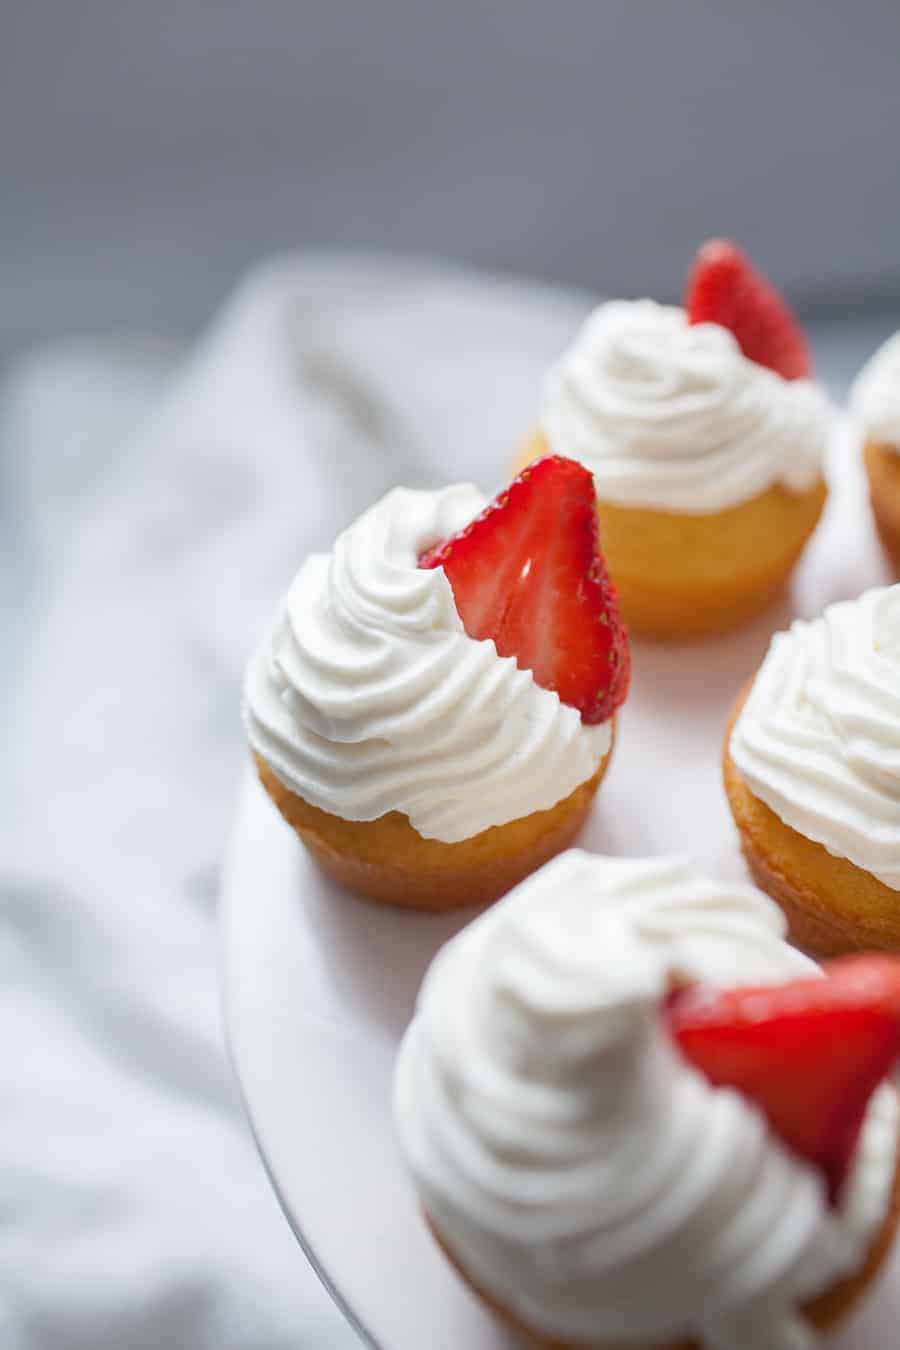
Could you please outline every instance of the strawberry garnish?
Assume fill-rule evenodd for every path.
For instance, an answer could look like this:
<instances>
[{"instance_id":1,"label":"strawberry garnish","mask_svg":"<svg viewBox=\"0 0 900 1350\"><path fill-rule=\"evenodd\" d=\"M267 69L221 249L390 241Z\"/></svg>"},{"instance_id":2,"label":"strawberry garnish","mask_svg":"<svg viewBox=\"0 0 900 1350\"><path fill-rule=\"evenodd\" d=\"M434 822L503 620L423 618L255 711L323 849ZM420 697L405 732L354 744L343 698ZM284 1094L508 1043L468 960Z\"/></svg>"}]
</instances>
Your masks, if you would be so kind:
<instances>
[{"instance_id":1,"label":"strawberry garnish","mask_svg":"<svg viewBox=\"0 0 900 1350\"><path fill-rule=\"evenodd\" d=\"M682 1053L713 1085L737 1088L763 1110L772 1128L791 1150L823 1170L830 1200L834 1202L846 1177L871 1095L888 1074L900 1053L900 959L884 956L852 956L825 964L825 979L812 977L779 986L746 988L719 992L693 987L673 993L666 1006L668 1025Z\"/></svg>"},{"instance_id":2,"label":"strawberry garnish","mask_svg":"<svg viewBox=\"0 0 900 1350\"><path fill-rule=\"evenodd\" d=\"M631 670L627 636L598 544L595 488L591 472L573 460L549 455L531 464L462 531L427 551L419 561L422 568L444 567L466 632L475 639L492 639L500 656L514 656L520 668L530 670L537 684L558 694L562 702L578 709L585 724L606 721L626 697Z\"/></svg>"},{"instance_id":3,"label":"strawberry garnish","mask_svg":"<svg viewBox=\"0 0 900 1350\"><path fill-rule=\"evenodd\" d=\"M747 358L771 369L788 379L809 377L812 373L812 361L807 340L791 309L770 281L754 267L747 255L730 240L712 239L702 245L693 262L685 288L684 306L690 324L715 323L730 330Z\"/></svg>"}]
</instances>

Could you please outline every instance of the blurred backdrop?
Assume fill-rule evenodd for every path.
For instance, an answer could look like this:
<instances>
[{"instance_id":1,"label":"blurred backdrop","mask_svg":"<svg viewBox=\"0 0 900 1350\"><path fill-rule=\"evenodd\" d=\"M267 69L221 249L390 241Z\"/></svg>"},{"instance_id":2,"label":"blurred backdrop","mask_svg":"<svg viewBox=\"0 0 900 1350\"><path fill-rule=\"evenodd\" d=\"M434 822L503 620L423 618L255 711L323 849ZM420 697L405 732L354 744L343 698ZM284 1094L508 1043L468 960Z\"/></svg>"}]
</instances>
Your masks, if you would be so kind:
<instances>
[{"instance_id":1,"label":"blurred backdrop","mask_svg":"<svg viewBox=\"0 0 900 1350\"><path fill-rule=\"evenodd\" d=\"M261 254L294 246L415 250L621 293L675 294L693 247L706 234L735 232L805 310L890 305L899 299L897 129L900 124L900 7L895 0L725 0L560 0L460 0L442 5L410 0L257 0L252 4L118 0L1 0L0 125L3 188L0 227L0 342L6 347L73 327L195 328L242 270Z\"/></svg>"}]
</instances>

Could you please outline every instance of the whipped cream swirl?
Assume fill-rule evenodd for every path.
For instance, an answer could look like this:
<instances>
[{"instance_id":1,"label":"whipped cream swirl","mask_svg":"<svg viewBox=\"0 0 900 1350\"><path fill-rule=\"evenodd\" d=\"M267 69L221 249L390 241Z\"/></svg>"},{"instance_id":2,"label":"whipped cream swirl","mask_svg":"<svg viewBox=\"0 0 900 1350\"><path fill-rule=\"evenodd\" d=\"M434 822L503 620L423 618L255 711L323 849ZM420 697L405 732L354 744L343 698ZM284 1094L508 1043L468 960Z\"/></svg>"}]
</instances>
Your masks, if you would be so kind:
<instances>
[{"instance_id":1,"label":"whipped cream swirl","mask_svg":"<svg viewBox=\"0 0 900 1350\"><path fill-rule=\"evenodd\" d=\"M900 890L900 585L869 591L855 601L832 605L814 622L799 621L774 638L730 739L730 755L753 793L793 829L874 875L894 890Z\"/></svg>"},{"instance_id":2,"label":"whipped cream swirl","mask_svg":"<svg viewBox=\"0 0 900 1350\"><path fill-rule=\"evenodd\" d=\"M751 1102L733 1090L714 1088L680 1056L660 1017L660 1002L673 978L727 985L783 982L815 968L783 941L783 920L776 906L753 888L702 880L681 860L611 860L573 851L545 866L440 951L426 977L397 1065L394 1106L402 1145L425 1208L462 1268L518 1318L546 1335L579 1342L629 1344L698 1335L714 1350L797 1350L815 1343L799 1305L859 1263L887 1209L897 1148L897 1102L890 1087L875 1094L839 1207L829 1207L820 1173L784 1148Z\"/></svg>"},{"instance_id":3,"label":"whipped cream swirl","mask_svg":"<svg viewBox=\"0 0 900 1350\"><path fill-rule=\"evenodd\" d=\"M418 568L421 552L466 525L487 503L473 486L458 486L435 492L395 489L339 536L330 555L311 555L295 578L270 633L248 665L243 712L250 743L287 787L315 806L348 820L372 820L394 810L404 813L421 836L453 843L555 804L593 776L611 746L611 723L585 726L577 710L562 703L556 693L542 688L511 657L499 658L493 642L466 635L444 570Z\"/></svg>"},{"instance_id":4,"label":"whipped cream swirl","mask_svg":"<svg viewBox=\"0 0 900 1350\"><path fill-rule=\"evenodd\" d=\"M710 514L744 503L778 483L797 493L811 488L819 478L832 410L822 390L810 380L789 381L744 357L732 333L717 324L690 325L683 310L646 300L606 302L591 314L574 342L546 376L539 419L551 450L581 461L594 473L600 498L620 505L696 514Z\"/></svg>"},{"instance_id":5,"label":"whipped cream swirl","mask_svg":"<svg viewBox=\"0 0 900 1350\"><path fill-rule=\"evenodd\" d=\"M900 331L885 342L866 363L854 382L850 394L851 411L863 429L867 439L872 443L895 449L900 453Z\"/></svg>"}]
</instances>

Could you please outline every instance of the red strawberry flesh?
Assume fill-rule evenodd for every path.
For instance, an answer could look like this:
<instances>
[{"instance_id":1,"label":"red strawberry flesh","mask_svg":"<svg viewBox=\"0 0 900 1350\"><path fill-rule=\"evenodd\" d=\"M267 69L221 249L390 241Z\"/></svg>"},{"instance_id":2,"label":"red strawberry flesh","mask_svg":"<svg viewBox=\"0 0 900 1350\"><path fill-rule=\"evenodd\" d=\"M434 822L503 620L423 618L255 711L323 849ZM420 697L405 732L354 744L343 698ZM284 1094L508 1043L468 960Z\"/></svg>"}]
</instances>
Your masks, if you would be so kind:
<instances>
[{"instance_id":1,"label":"red strawberry flesh","mask_svg":"<svg viewBox=\"0 0 900 1350\"><path fill-rule=\"evenodd\" d=\"M685 288L684 306L690 324L714 323L731 330L746 358L774 370L788 380L812 376L813 367L807 338L790 308L769 280L755 268L747 255L730 240L712 239L700 248L692 265Z\"/></svg>"},{"instance_id":2,"label":"red strawberry flesh","mask_svg":"<svg viewBox=\"0 0 900 1350\"><path fill-rule=\"evenodd\" d=\"M585 724L606 721L626 697L630 675L629 646L613 589L599 550L595 490L591 472L573 460L550 455L532 463L461 532L425 552L419 562L425 568L444 567L465 630L472 638L493 640L500 656L511 656L545 689L556 691L562 702L578 709Z\"/></svg>"},{"instance_id":3,"label":"red strawberry flesh","mask_svg":"<svg viewBox=\"0 0 900 1350\"><path fill-rule=\"evenodd\" d=\"M780 986L736 989L721 992L695 987L673 993L665 1008L669 1028L683 1055L715 1086L731 1086L750 1098L765 1114L772 1128L792 1151L823 1170L830 1200L835 1202L850 1166L871 1095L891 1070L900 1053L900 960L886 956L853 956L824 965L825 978L802 979Z\"/></svg>"}]
</instances>

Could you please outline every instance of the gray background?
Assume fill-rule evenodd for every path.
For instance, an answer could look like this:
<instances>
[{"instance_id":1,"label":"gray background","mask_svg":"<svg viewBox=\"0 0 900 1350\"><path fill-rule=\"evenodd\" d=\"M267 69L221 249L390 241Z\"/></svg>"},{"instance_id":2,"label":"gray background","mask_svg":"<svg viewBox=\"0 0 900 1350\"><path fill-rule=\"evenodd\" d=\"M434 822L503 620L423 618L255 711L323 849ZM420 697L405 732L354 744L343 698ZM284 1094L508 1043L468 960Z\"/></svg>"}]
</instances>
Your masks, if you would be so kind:
<instances>
[{"instance_id":1,"label":"gray background","mask_svg":"<svg viewBox=\"0 0 900 1350\"><path fill-rule=\"evenodd\" d=\"M193 328L209 314L236 274L262 253L299 245L427 251L619 293L675 294L695 243L709 233L737 233L806 310L833 313L900 299L898 144L900 140L900 7L895 0L725 0L561 0L357 0L149 3L133 0L0 0L0 340L5 346L79 327Z\"/></svg>"}]
</instances>

